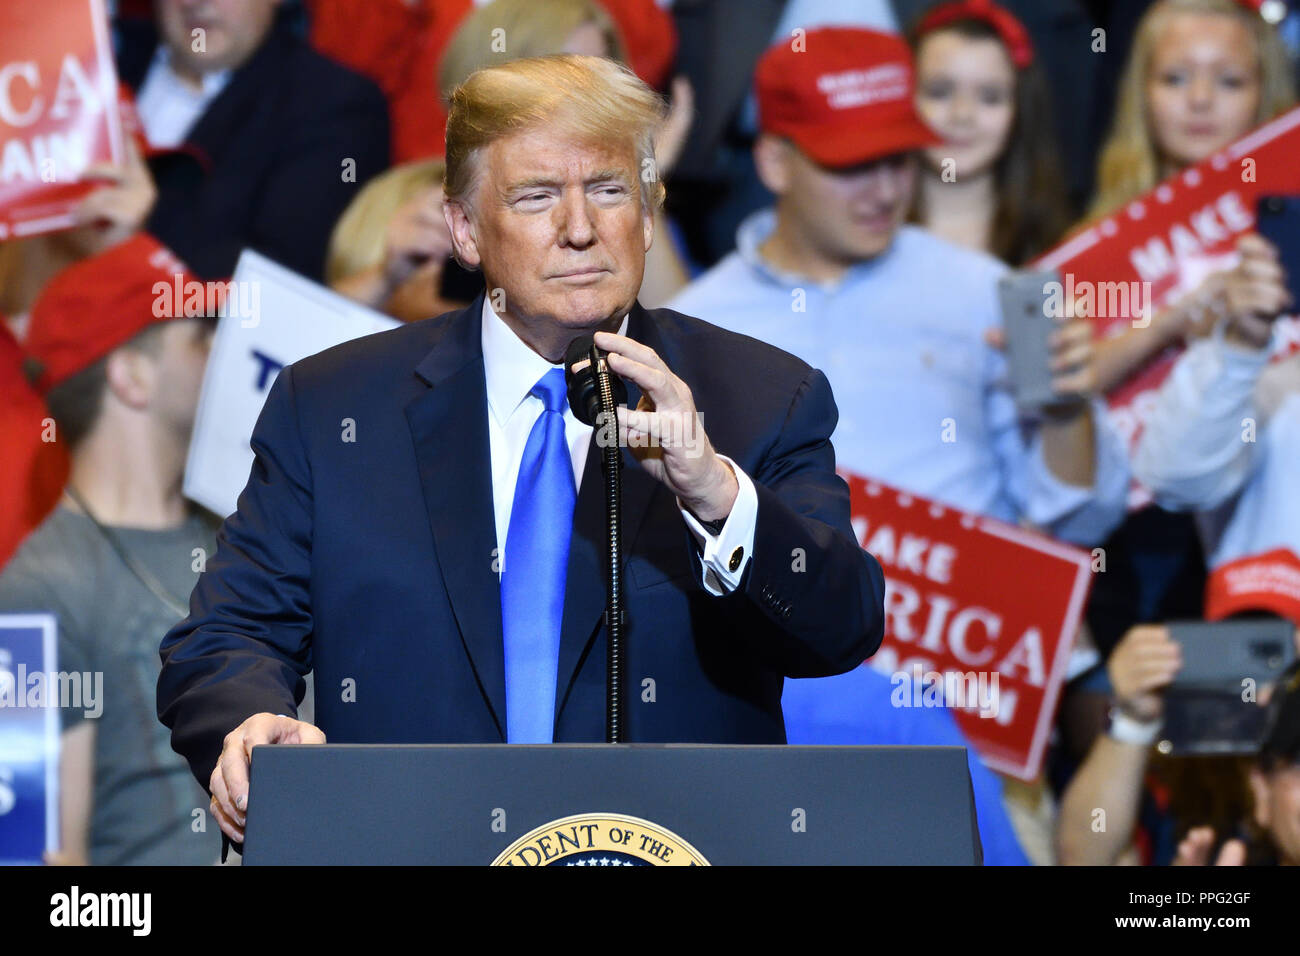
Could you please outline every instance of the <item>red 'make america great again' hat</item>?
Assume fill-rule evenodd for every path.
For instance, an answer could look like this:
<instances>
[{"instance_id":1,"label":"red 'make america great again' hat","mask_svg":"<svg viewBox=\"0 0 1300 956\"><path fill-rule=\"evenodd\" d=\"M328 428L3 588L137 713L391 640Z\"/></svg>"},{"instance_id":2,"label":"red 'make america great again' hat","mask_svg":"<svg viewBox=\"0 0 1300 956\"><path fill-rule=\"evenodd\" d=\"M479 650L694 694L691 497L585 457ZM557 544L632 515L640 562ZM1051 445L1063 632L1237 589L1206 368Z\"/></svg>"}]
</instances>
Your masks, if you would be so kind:
<instances>
[{"instance_id":1,"label":"red 'make america great again' hat","mask_svg":"<svg viewBox=\"0 0 1300 956\"><path fill-rule=\"evenodd\" d=\"M766 133L790 139L807 156L820 165L833 168L851 166L942 142L918 116L913 103L914 85L912 57L907 44L895 35L858 28L821 28L773 46L761 58L755 76L760 128Z\"/></svg>"},{"instance_id":2,"label":"red 'make america great again' hat","mask_svg":"<svg viewBox=\"0 0 1300 956\"><path fill-rule=\"evenodd\" d=\"M177 302L176 289L195 288L189 283L199 283L175 255L150 235L140 234L61 271L47 284L32 309L25 350L40 371L35 384L42 394L90 366L156 323L187 317L183 302Z\"/></svg>"}]
</instances>

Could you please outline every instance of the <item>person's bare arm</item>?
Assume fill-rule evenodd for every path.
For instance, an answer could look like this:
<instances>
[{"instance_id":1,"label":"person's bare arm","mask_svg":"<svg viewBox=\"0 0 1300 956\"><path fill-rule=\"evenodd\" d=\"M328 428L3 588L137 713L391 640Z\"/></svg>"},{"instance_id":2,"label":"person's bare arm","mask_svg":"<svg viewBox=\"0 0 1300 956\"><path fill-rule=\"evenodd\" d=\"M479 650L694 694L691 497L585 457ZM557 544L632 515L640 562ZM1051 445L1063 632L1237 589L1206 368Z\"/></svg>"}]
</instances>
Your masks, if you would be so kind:
<instances>
[{"instance_id":1,"label":"person's bare arm","mask_svg":"<svg viewBox=\"0 0 1300 956\"><path fill-rule=\"evenodd\" d=\"M47 855L46 862L55 865L88 865L90 828L93 811L94 771L94 752L97 726L93 720L85 720L62 734L59 773L60 851Z\"/></svg>"},{"instance_id":2,"label":"person's bare arm","mask_svg":"<svg viewBox=\"0 0 1300 956\"><path fill-rule=\"evenodd\" d=\"M1097 342L1095 362L1098 388L1104 395L1118 387L1166 348L1209 332L1217 319L1228 319L1227 337L1240 345L1260 348L1269 341L1271 319L1292 304L1286 286L1286 278L1276 248L1257 234L1248 234L1238 239L1237 248L1241 258L1232 269L1211 274L1193 291L1156 313L1146 327L1133 326L1119 335Z\"/></svg>"},{"instance_id":3,"label":"person's bare arm","mask_svg":"<svg viewBox=\"0 0 1300 956\"><path fill-rule=\"evenodd\" d=\"M1062 798L1057 821L1057 839L1058 859L1062 865L1114 865L1131 843L1136 824L1141 782L1149 760L1150 746L1118 742L1103 732L1094 742L1083 764L1075 774Z\"/></svg>"},{"instance_id":4,"label":"person's bare arm","mask_svg":"<svg viewBox=\"0 0 1300 956\"><path fill-rule=\"evenodd\" d=\"M1178 301L1157 312L1146 326L1132 325L1118 335L1098 340L1095 347L1095 367L1097 387L1100 393L1107 394L1121 385L1164 350L1203 330L1201 319L1207 313L1205 305L1198 305L1203 297L1195 294Z\"/></svg>"},{"instance_id":5,"label":"person's bare arm","mask_svg":"<svg viewBox=\"0 0 1300 956\"><path fill-rule=\"evenodd\" d=\"M1108 732L1096 738L1084 762L1062 795L1056 837L1059 862L1064 865L1115 865L1130 846L1137 819L1143 779L1150 754L1150 745L1119 741ZM1146 724L1159 721L1163 712L1162 689L1168 685L1181 666L1181 651L1166 627L1142 625L1128 631L1112 653L1108 668L1117 710L1131 720Z\"/></svg>"}]
</instances>

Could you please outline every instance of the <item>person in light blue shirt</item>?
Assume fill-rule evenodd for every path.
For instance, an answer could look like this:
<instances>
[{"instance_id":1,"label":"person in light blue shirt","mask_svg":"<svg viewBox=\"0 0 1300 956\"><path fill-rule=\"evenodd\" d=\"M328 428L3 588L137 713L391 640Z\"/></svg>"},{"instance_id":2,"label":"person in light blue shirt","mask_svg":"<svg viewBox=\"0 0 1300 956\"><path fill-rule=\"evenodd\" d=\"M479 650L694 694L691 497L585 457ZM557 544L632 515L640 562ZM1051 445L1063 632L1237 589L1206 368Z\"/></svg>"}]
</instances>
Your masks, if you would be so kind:
<instances>
[{"instance_id":1,"label":"person in light blue shirt","mask_svg":"<svg viewBox=\"0 0 1300 956\"><path fill-rule=\"evenodd\" d=\"M777 205L750 215L739 228L736 250L671 300L669 307L778 346L822 370L831 382L840 417L832 438L838 467L962 509L1034 526L1082 546L1102 541L1124 516L1129 474L1126 453L1095 395L1090 322L1079 319L1059 324L1051 351L1057 393L1082 396L1031 422L1021 418L1009 387L1001 345L998 281L1008 270L998 261L905 224L917 175L917 151L938 141L914 112L911 54L898 38L873 31L830 28L809 31L802 49L783 43L768 50L755 76L761 133L754 150L757 168ZM787 683L783 706L790 743L897 743L911 733L927 739L934 718L916 709L881 720L884 695L872 690L872 672L860 667L844 677ZM995 818L996 791L982 785L981 831ZM1001 857L1004 840L985 835L990 860ZM951 723L944 732L963 742Z\"/></svg>"},{"instance_id":2,"label":"person in light blue shirt","mask_svg":"<svg viewBox=\"0 0 1300 956\"><path fill-rule=\"evenodd\" d=\"M916 178L916 149L936 141L912 108L911 59L901 40L871 31L835 28L809 32L805 51L779 44L765 55L756 76L762 131L754 152L760 175L777 198L776 207L754 213L740 225L736 250L678 294L668 306L778 346L822 370L831 382L841 417L833 437L839 467L957 507L1014 522L1023 521L1080 546L1101 542L1123 517L1129 476L1127 456L1095 396L1064 404L1036 423L1020 417L1006 379L1006 361L998 348L1001 320L997 283L1007 268L996 260L904 224ZM1094 392L1090 322L1078 318L1060 325L1053 354L1058 392L1090 396Z\"/></svg>"}]
</instances>

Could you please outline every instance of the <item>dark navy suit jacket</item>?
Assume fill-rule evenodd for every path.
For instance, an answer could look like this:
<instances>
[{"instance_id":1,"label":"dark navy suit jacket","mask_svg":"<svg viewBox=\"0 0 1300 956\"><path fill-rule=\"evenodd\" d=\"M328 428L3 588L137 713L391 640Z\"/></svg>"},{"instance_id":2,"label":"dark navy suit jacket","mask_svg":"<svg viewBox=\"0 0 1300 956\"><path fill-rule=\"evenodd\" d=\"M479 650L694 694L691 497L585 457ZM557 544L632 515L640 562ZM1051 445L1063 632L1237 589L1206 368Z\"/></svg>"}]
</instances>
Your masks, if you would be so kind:
<instances>
[{"instance_id":1,"label":"dark navy suit jacket","mask_svg":"<svg viewBox=\"0 0 1300 956\"><path fill-rule=\"evenodd\" d=\"M320 280L324 273L328 242L337 219L369 179L389 167L389 123L385 97L371 81L321 56L293 33L285 10L258 49L240 66L186 135L182 149L200 162L185 161L184 156L158 156L149 164L159 194L145 228L180 256L201 279L230 277L241 251L248 246L309 277ZM118 68L124 82L139 93L159 40L151 22L127 22L119 26Z\"/></svg>"},{"instance_id":2,"label":"dark navy suit jacket","mask_svg":"<svg viewBox=\"0 0 1300 956\"><path fill-rule=\"evenodd\" d=\"M506 723L502 632L479 298L463 310L343 344L285 368L271 389L251 440L256 456L249 480L191 597L190 614L162 642L157 711L205 788L226 734L255 712L294 714L308 670L315 670L315 720L331 742L503 742ZM632 742L785 743L781 703L783 677L844 673L876 651L883 634L883 576L878 563L858 546L850 527L848 488L835 473L831 443L837 412L826 377L786 352L671 311L633 308L627 334L654 349L690 388L712 444L751 476L759 497L755 548L740 588L718 597L703 589L698 551L671 493L623 451L626 642L626 738ZM554 740L574 742L604 740L605 674L602 472L593 440L576 505L560 646ZM640 395L629 381L630 406Z\"/></svg>"}]
</instances>

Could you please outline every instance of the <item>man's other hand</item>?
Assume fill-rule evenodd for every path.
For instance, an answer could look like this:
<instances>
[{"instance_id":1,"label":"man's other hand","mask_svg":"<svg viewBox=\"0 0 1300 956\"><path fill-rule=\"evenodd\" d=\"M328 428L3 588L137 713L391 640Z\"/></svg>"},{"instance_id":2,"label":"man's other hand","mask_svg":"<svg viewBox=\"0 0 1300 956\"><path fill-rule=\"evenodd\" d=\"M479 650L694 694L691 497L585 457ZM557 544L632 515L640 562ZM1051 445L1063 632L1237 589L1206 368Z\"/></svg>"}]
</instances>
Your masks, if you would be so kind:
<instances>
[{"instance_id":1,"label":"man's other hand","mask_svg":"<svg viewBox=\"0 0 1300 956\"><path fill-rule=\"evenodd\" d=\"M325 744L325 734L314 725L284 716L261 713L250 717L225 737L222 753L210 779L211 809L223 833L235 842L243 843L249 786L249 769L253 747L265 744Z\"/></svg>"}]
</instances>

